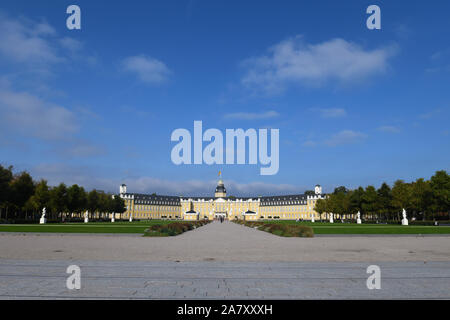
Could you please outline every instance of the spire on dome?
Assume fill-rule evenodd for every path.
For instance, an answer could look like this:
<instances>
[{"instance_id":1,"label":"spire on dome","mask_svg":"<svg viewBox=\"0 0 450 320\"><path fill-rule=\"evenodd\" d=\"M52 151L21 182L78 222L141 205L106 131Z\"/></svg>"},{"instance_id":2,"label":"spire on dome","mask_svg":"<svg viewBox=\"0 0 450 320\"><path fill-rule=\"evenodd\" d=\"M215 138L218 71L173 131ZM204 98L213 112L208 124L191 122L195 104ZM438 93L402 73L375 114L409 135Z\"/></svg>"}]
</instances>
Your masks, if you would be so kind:
<instances>
[{"instance_id":1,"label":"spire on dome","mask_svg":"<svg viewBox=\"0 0 450 320\"><path fill-rule=\"evenodd\" d=\"M218 198L225 198L226 196L226 190L224 186L224 183L222 179L222 173L223 172L219 171L219 179L218 184L215 191L215 197Z\"/></svg>"}]
</instances>

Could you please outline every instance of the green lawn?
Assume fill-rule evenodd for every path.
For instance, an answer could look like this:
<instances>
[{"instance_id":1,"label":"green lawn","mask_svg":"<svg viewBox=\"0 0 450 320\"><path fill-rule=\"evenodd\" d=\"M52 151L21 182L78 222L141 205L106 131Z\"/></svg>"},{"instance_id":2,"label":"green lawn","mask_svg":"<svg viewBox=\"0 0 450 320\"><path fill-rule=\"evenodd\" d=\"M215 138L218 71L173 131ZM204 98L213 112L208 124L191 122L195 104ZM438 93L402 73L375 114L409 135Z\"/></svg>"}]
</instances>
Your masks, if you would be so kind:
<instances>
[{"instance_id":1,"label":"green lawn","mask_svg":"<svg viewBox=\"0 0 450 320\"><path fill-rule=\"evenodd\" d=\"M112 223L108 222L96 223L81 223L47 224L44 225L34 224L0 225L0 232L25 232L48 233L101 233L144 234L145 230L151 225L158 224L168 224L176 221L158 220L151 220L147 221L125 222L118 222Z\"/></svg>"},{"instance_id":2,"label":"green lawn","mask_svg":"<svg viewBox=\"0 0 450 320\"><path fill-rule=\"evenodd\" d=\"M354 223L350 224L351 223L333 223L335 224L318 222L313 223L309 222L283 221L281 220L275 221L264 221L269 223L294 224L306 225L312 227L314 231L314 234L450 234L450 226L407 226L397 225L363 224L359 225Z\"/></svg>"}]
</instances>

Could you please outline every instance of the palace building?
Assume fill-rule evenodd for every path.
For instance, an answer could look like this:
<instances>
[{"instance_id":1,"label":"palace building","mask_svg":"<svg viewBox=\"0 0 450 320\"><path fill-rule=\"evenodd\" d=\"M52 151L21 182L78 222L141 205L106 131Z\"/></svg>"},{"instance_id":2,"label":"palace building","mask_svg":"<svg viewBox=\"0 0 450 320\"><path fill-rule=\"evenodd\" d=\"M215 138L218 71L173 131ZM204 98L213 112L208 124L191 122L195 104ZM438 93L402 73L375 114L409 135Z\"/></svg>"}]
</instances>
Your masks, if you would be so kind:
<instances>
[{"instance_id":1,"label":"palace building","mask_svg":"<svg viewBox=\"0 0 450 320\"><path fill-rule=\"evenodd\" d=\"M322 189L320 185L315 186L314 194L303 194L280 196L237 197L227 196L227 192L222 179L219 179L215 192L214 197L193 197L153 195L133 193L128 193L127 188L124 184L120 186L120 196L125 200L126 206L126 211L122 217L129 219L131 217L138 220L155 219L168 219L193 220L207 219L211 220L222 217L229 220L233 220L237 219L254 221L262 219L273 220L295 220L300 219L305 220L320 219L319 214L314 211L315 204L318 199L323 199Z\"/></svg>"}]
</instances>

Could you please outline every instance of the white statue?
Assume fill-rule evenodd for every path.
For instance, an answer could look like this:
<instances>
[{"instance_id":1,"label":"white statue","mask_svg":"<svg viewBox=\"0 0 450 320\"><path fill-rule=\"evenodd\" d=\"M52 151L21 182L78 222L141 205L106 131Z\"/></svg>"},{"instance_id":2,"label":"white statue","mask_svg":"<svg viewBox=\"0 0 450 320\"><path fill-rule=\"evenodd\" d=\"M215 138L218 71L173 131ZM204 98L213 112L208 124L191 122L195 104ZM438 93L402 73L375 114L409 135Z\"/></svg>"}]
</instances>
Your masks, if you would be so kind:
<instances>
[{"instance_id":1,"label":"white statue","mask_svg":"<svg viewBox=\"0 0 450 320\"><path fill-rule=\"evenodd\" d=\"M44 207L42 211L42 215L40 219L40 224L45 224L47 222L46 215L46 208Z\"/></svg>"},{"instance_id":2,"label":"white statue","mask_svg":"<svg viewBox=\"0 0 450 320\"><path fill-rule=\"evenodd\" d=\"M311 218L311 222L314 223L315 223L314 213L313 215L312 213Z\"/></svg>"},{"instance_id":3,"label":"white statue","mask_svg":"<svg viewBox=\"0 0 450 320\"><path fill-rule=\"evenodd\" d=\"M361 216L360 211L358 211L357 216L357 224L361 224L362 223L361 220Z\"/></svg>"},{"instance_id":4,"label":"white statue","mask_svg":"<svg viewBox=\"0 0 450 320\"><path fill-rule=\"evenodd\" d=\"M115 213L112 213L111 220L112 223L116 222L115 221Z\"/></svg>"},{"instance_id":5,"label":"white statue","mask_svg":"<svg viewBox=\"0 0 450 320\"><path fill-rule=\"evenodd\" d=\"M406 211L404 208L402 214L403 215L402 224L403 225L407 226L409 224L408 221L406 213Z\"/></svg>"},{"instance_id":6,"label":"white statue","mask_svg":"<svg viewBox=\"0 0 450 320\"><path fill-rule=\"evenodd\" d=\"M334 223L333 214L334 213L330 213L330 221L328 222L333 223Z\"/></svg>"},{"instance_id":7,"label":"white statue","mask_svg":"<svg viewBox=\"0 0 450 320\"><path fill-rule=\"evenodd\" d=\"M132 222L133 220L133 216L131 212L129 219L129 222Z\"/></svg>"},{"instance_id":8,"label":"white statue","mask_svg":"<svg viewBox=\"0 0 450 320\"><path fill-rule=\"evenodd\" d=\"M89 222L88 211L86 211L84 215L84 223L88 223Z\"/></svg>"}]
</instances>

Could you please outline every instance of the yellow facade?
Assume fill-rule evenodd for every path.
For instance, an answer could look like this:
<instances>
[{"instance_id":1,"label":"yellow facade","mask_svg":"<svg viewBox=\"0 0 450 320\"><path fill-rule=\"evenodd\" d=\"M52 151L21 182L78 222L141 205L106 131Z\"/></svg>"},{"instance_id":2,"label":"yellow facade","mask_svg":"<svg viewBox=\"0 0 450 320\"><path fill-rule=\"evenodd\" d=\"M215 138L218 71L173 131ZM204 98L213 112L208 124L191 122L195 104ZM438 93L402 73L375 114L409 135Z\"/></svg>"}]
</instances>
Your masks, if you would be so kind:
<instances>
[{"instance_id":1,"label":"yellow facade","mask_svg":"<svg viewBox=\"0 0 450 320\"><path fill-rule=\"evenodd\" d=\"M135 194L126 192L126 185L121 185L121 197L125 200L127 211L123 214L123 218L132 218L137 220L160 219L198 220L203 219L213 220L220 217L230 220L238 219L251 221L264 220L305 220L320 219L319 214L314 211L315 204L318 199L323 199L320 186L316 186L315 194L311 195L303 195L305 194L283 196L251 197L246 198L240 197L227 197L225 188L222 180L220 180L216 189L214 197L183 197L152 195Z\"/></svg>"}]
</instances>

